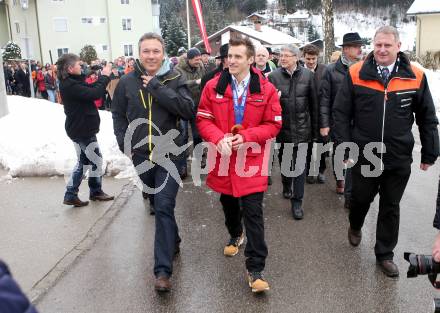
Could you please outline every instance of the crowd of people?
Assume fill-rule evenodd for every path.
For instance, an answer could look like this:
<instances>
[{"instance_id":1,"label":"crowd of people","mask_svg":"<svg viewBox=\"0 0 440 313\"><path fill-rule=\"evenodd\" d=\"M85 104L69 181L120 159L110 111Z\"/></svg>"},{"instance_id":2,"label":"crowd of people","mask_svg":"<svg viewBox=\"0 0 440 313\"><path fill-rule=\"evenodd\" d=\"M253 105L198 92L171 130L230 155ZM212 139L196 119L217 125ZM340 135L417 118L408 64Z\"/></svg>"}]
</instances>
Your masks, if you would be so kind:
<instances>
[{"instance_id":1,"label":"crowd of people","mask_svg":"<svg viewBox=\"0 0 440 313\"><path fill-rule=\"evenodd\" d=\"M292 217L299 221L305 217L303 206L305 184L326 183L329 174L335 177L334 192L345 196L345 207L349 212L348 242L355 247L361 243L363 222L375 197L379 193L379 209L374 253L379 267L389 277L399 276L399 271L393 259L398 237L400 202L410 176L414 140L411 130L415 120L419 128L421 146L421 170L426 170L435 163L439 153L438 123L433 102L424 72L412 64L400 49L399 33L394 27L384 26L377 30L373 40L374 50L367 54L362 51L363 41L357 32L344 34L340 53L334 56L334 62L327 65L319 63L320 50L316 46L306 45L301 51L294 45L284 45L276 52L262 46L255 47L248 37L235 37L221 47L215 59L197 48L179 49L180 57L167 58L164 40L156 33L147 33L139 39L139 60L117 58L113 63L94 62L89 68L74 54L65 54L57 61L59 88L66 115L66 131L77 149L78 161L66 189L64 204L84 206L89 203L78 198L78 188L86 166L90 166L94 175L89 175L90 200L107 201L114 199L102 191L99 147L96 137L99 127L98 101L109 94L115 136L121 151L130 157L143 184L142 194L150 205L150 213L155 215L154 268L154 288L160 292L170 291L174 259L180 250L181 240L174 213L179 185L188 174L189 134L191 129L194 148L193 158L200 161L200 168L209 168L206 185L219 194L229 238L223 248L224 256L235 257L246 238L245 254L249 286L253 292L263 292L271 288L263 273L268 252L264 234L263 201L273 167L270 156L276 151L281 170L282 196L289 200ZM338 149L348 143L355 145L360 153L354 156L352 146L338 155ZM328 174L326 158L332 166ZM206 149L196 149L201 143Z\"/></svg>"}]
</instances>

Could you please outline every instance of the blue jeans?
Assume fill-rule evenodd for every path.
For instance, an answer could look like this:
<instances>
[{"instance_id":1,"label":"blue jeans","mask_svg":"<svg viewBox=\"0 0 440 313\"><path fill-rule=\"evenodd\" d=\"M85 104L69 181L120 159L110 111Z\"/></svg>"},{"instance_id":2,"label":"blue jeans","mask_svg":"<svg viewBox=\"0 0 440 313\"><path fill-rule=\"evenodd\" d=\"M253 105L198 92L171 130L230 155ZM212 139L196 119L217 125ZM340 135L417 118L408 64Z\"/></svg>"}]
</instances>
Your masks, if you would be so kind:
<instances>
[{"instance_id":1,"label":"blue jeans","mask_svg":"<svg viewBox=\"0 0 440 313\"><path fill-rule=\"evenodd\" d=\"M47 92L48 96L48 100L55 103L56 101L56 94L55 90L49 90L48 88Z\"/></svg>"},{"instance_id":2,"label":"blue jeans","mask_svg":"<svg viewBox=\"0 0 440 313\"><path fill-rule=\"evenodd\" d=\"M175 218L174 211L179 184L169 174L164 168L158 165L155 165L143 173L137 173L144 185L150 189L159 188L160 190L154 194L149 194L150 205L154 206L155 212L155 229L154 252L154 258L155 262L154 269L154 273L156 277L164 275L168 277L172 275L173 262L176 246L181 240L178 233L178 227ZM138 165L148 160L145 156L135 154L132 158L134 166L138 167Z\"/></svg>"},{"instance_id":3,"label":"blue jeans","mask_svg":"<svg viewBox=\"0 0 440 313\"><path fill-rule=\"evenodd\" d=\"M66 192L64 198L66 200L72 200L76 198L78 194L79 187L84 176L84 172L91 170L89 173L88 184L90 191L90 195L95 195L102 192L102 156L98 145L96 136L84 139L77 139L73 140L76 151L78 157L78 161L73 171L66 188Z\"/></svg>"}]
</instances>

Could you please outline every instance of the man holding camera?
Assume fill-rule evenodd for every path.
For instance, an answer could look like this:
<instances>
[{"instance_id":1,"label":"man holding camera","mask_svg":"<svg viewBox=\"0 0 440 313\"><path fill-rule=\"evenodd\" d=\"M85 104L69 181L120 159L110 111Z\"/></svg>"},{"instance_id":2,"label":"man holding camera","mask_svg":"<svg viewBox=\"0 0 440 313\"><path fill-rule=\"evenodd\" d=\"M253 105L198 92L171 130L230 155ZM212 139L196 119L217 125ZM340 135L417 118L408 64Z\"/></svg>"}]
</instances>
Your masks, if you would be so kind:
<instances>
[{"instance_id":1,"label":"man holding camera","mask_svg":"<svg viewBox=\"0 0 440 313\"><path fill-rule=\"evenodd\" d=\"M399 204L410 176L414 141L412 129L415 117L419 130L422 148L420 169L426 171L437 159L439 152L439 141L435 109L425 74L422 70L411 64L407 56L399 51L401 45L398 32L394 27L385 26L378 29L374 37L374 51L368 55L365 61L354 64L350 68L335 99L334 106L335 136L338 142L353 142L358 145L360 153L359 160L352 169L352 189L349 219L348 239L352 246L358 246L361 242L364 220L375 197L379 192L379 210L377 222L375 253L378 266L389 277L399 277L399 271L393 260L393 251L398 241L400 208ZM375 157L380 163L379 175L369 171L371 157L364 153L364 148L371 143L379 144Z\"/></svg>"},{"instance_id":2,"label":"man holding camera","mask_svg":"<svg viewBox=\"0 0 440 313\"><path fill-rule=\"evenodd\" d=\"M85 82L85 77L81 73L80 58L74 54L63 54L57 62L58 70L58 78L60 82L60 91L64 106L66 117L65 128L68 136L74 142L78 157L78 162L73 171L66 190L63 203L67 205L72 205L76 207L80 207L88 205L89 201L81 201L78 196L79 187L83 178L84 171L91 167L89 174L88 183L90 191L90 200L95 201L107 201L115 199L102 191L102 158L96 136L99 131L100 119L98 111L95 105L94 101L101 98L105 93L105 89L109 81L109 76L111 72L110 66L106 66L102 71L102 74L95 83L90 85Z\"/></svg>"}]
</instances>

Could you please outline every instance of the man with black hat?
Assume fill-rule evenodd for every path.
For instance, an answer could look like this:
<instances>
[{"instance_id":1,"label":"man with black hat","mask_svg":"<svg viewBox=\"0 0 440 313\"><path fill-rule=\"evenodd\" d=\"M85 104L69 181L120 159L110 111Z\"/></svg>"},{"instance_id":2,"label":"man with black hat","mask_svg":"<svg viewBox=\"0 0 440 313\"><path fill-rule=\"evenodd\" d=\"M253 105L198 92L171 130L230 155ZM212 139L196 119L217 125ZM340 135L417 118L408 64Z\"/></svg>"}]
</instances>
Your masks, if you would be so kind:
<instances>
[{"instance_id":1,"label":"man with black hat","mask_svg":"<svg viewBox=\"0 0 440 313\"><path fill-rule=\"evenodd\" d=\"M202 78L200 86L201 86L201 91L203 91L204 87L205 86L207 82L223 71L223 70L228 68L228 50L229 46L226 42L226 44L222 45L219 50L219 55L215 57L216 62L219 62L217 68L210 72L209 72Z\"/></svg>"},{"instance_id":2,"label":"man with black hat","mask_svg":"<svg viewBox=\"0 0 440 313\"><path fill-rule=\"evenodd\" d=\"M201 93L200 82L201 84L201 79L205 74L205 70L202 61L201 51L197 48L193 47L187 51L187 57L181 59L175 69L182 75L182 77L191 93L192 99L195 105L195 109L197 109ZM186 178L187 174L187 168L186 155L184 152L179 161L178 169L182 179ZM195 123L195 115L194 118L189 121L191 125L192 136L194 147L202 141L197 130ZM189 139L188 126L188 121L181 120L181 127L183 142L183 144L187 144Z\"/></svg>"},{"instance_id":3,"label":"man with black hat","mask_svg":"<svg viewBox=\"0 0 440 313\"><path fill-rule=\"evenodd\" d=\"M215 69L216 66L215 63L214 59L210 58L210 53L203 49L202 51L201 49L201 56L205 71L205 72L209 72Z\"/></svg>"},{"instance_id":4,"label":"man with black hat","mask_svg":"<svg viewBox=\"0 0 440 313\"><path fill-rule=\"evenodd\" d=\"M334 148L339 143L335 141L335 139L333 130L335 125L333 119L333 107L337 92L338 92L349 67L360 60L362 56L362 49L363 41L357 32L352 33L347 33L343 36L342 53L337 62L329 65L324 71L319 92L320 106L320 114L319 119L320 129L320 133L322 137L330 136L330 140L334 143ZM337 179L336 184L336 193L341 194L345 194L345 206L348 210L349 205L351 188L350 177L350 171L347 171L346 176L346 183L341 179Z\"/></svg>"}]
</instances>

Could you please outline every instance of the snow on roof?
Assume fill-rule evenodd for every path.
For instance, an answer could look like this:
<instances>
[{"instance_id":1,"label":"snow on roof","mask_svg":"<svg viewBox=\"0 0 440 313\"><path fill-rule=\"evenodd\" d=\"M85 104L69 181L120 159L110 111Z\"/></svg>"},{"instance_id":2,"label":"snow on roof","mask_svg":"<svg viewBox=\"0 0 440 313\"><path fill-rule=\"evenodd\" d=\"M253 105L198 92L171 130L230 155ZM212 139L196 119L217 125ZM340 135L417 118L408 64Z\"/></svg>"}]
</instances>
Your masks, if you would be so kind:
<instances>
[{"instance_id":1,"label":"snow on roof","mask_svg":"<svg viewBox=\"0 0 440 313\"><path fill-rule=\"evenodd\" d=\"M309 18L309 14L308 11L304 10L299 10L292 14L285 15L284 19L307 19Z\"/></svg>"},{"instance_id":2,"label":"snow on roof","mask_svg":"<svg viewBox=\"0 0 440 313\"><path fill-rule=\"evenodd\" d=\"M433 13L440 13L440 1L438 0L415 0L407 12L408 15L426 14Z\"/></svg>"},{"instance_id":3,"label":"snow on roof","mask_svg":"<svg viewBox=\"0 0 440 313\"><path fill-rule=\"evenodd\" d=\"M253 13L245 18L247 19L253 16L256 16L263 19L267 19L267 16L266 15L262 15L262 14L254 12L255 13Z\"/></svg>"},{"instance_id":4,"label":"snow on roof","mask_svg":"<svg viewBox=\"0 0 440 313\"><path fill-rule=\"evenodd\" d=\"M295 44L300 44L301 41L289 35L277 30L267 26L261 26L261 32L257 31L253 28L245 26L241 26L231 25L230 28L245 34L258 40L271 45Z\"/></svg>"}]
</instances>

